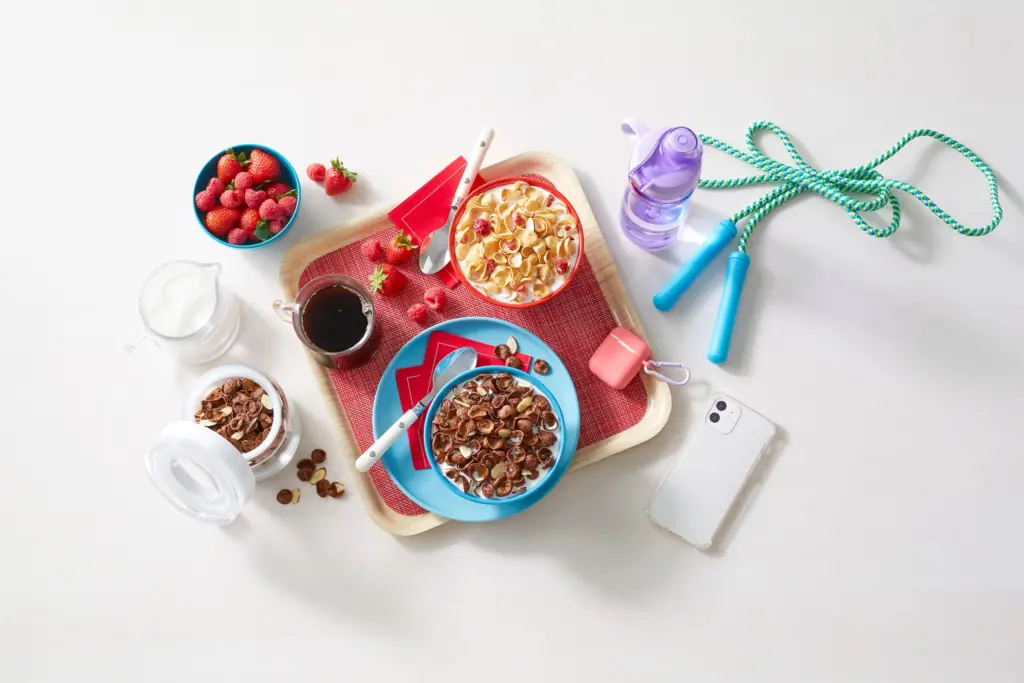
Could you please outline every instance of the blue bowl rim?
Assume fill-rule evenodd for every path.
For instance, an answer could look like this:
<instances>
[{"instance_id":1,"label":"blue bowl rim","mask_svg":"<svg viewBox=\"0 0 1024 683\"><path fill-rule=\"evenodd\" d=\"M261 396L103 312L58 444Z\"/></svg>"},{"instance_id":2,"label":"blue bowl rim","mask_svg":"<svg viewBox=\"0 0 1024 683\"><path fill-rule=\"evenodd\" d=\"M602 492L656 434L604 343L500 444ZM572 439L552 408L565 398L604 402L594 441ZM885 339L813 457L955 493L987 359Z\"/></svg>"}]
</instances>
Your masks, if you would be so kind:
<instances>
[{"instance_id":1,"label":"blue bowl rim","mask_svg":"<svg viewBox=\"0 0 1024 683\"><path fill-rule=\"evenodd\" d=\"M253 249L265 246L277 240L287 233L298 216L302 198L301 179L288 159L276 150L266 145L249 143L229 146L218 152L205 163L196 178L191 199L194 214L201 228L206 235L221 245L236 249ZM234 245L211 234L204 224L198 208L195 203L195 195L205 189L205 185L209 182L209 177L203 182L204 171L211 163L215 163L228 149L250 153L253 148L259 148L270 153L278 159L295 180L294 185L297 192L297 202L295 210L287 223L278 234L263 242L241 245Z\"/></svg>"},{"instance_id":2,"label":"blue bowl rim","mask_svg":"<svg viewBox=\"0 0 1024 683\"><path fill-rule=\"evenodd\" d=\"M487 365L470 369L456 376L438 391L427 410L424 425L424 447L426 456L432 470L444 483L453 492L464 499L481 504L498 505L524 501L547 489L542 485L533 486L522 494L500 498L486 498L465 493L444 475L432 454L431 440L432 434L432 420L441 403L455 385L468 380L480 374L495 374L507 373L524 380L537 387L549 402L559 422L559 426L564 438L564 418L560 405L549 387L538 376L529 374L521 370L505 366ZM558 463L565 455L565 439L560 437L555 457L555 464L544 477L546 479L556 468Z\"/></svg>"}]
</instances>

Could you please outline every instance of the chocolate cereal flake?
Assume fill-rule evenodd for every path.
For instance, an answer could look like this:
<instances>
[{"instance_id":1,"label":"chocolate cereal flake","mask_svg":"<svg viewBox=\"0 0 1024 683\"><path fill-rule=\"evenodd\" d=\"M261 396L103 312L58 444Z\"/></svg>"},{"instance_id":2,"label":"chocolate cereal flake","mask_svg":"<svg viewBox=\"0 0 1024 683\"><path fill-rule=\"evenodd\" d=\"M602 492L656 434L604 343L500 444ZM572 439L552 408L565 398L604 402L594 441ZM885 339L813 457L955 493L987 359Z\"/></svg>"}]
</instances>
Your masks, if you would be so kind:
<instances>
[{"instance_id":1,"label":"chocolate cereal flake","mask_svg":"<svg viewBox=\"0 0 1024 683\"><path fill-rule=\"evenodd\" d=\"M533 369L536 374L544 375L548 373L550 368L548 363L544 359L538 358L533 361Z\"/></svg>"},{"instance_id":2,"label":"chocolate cereal flake","mask_svg":"<svg viewBox=\"0 0 1024 683\"><path fill-rule=\"evenodd\" d=\"M286 505L291 503L293 499L293 491L290 489L282 489L277 493L276 498L277 502L283 505Z\"/></svg>"},{"instance_id":3,"label":"chocolate cereal flake","mask_svg":"<svg viewBox=\"0 0 1024 683\"><path fill-rule=\"evenodd\" d=\"M514 356L510 356L505 359L505 365L512 368L517 369L522 369L522 361L518 358Z\"/></svg>"}]
</instances>

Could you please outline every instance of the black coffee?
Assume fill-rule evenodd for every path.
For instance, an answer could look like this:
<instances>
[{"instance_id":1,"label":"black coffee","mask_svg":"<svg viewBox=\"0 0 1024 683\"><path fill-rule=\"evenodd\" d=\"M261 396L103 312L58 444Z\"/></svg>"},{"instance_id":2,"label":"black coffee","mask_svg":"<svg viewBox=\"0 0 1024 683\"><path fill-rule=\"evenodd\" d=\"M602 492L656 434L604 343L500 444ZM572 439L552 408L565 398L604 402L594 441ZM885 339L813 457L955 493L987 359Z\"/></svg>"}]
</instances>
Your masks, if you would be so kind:
<instances>
[{"instance_id":1,"label":"black coffee","mask_svg":"<svg viewBox=\"0 0 1024 683\"><path fill-rule=\"evenodd\" d=\"M331 353L345 351L356 345L365 335L368 325L368 320L363 301L359 295L344 286L329 286L315 292L302 308L302 326L307 337L316 347Z\"/></svg>"}]
</instances>

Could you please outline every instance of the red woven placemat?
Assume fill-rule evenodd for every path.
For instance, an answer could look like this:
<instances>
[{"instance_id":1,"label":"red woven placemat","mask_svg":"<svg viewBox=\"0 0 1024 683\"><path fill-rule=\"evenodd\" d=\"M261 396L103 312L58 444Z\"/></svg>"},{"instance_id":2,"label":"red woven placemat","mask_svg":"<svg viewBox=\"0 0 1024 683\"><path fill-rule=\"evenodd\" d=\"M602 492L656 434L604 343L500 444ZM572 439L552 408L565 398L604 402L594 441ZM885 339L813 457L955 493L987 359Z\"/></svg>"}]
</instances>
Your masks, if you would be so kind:
<instances>
[{"instance_id":1,"label":"red woven placemat","mask_svg":"<svg viewBox=\"0 0 1024 683\"><path fill-rule=\"evenodd\" d=\"M499 308L476 299L461 286L447 292L449 301L441 314L432 313L427 323L435 324L443 319L473 316L498 317L529 330L548 343L565 364L575 384L581 411L581 428L578 448L582 448L626 430L640 422L647 410L647 396L639 376L622 391L611 389L588 370L589 358L612 329L617 325L588 261L584 258L568 289L543 305L526 309ZM414 258L400 268L410 278L407 288L397 297L374 296L375 311L381 322L382 338L377 352L367 364L354 370L329 372L334 389L344 408L360 451L369 447L374 439L371 420L374 397L384 369L403 345L424 328L408 319L406 311L414 303L421 301L425 289L438 284L437 277L420 274ZM365 282L373 266L361 253L357 242L318 258L303 271L299 286L320 275L340 273ZM427 512L405 496L379 462L370 472L373 483L385 504L400 515L418 515ZM376 234L383 244L389 242L398 231L392 226Z\"/></svg>"}]
</instances>

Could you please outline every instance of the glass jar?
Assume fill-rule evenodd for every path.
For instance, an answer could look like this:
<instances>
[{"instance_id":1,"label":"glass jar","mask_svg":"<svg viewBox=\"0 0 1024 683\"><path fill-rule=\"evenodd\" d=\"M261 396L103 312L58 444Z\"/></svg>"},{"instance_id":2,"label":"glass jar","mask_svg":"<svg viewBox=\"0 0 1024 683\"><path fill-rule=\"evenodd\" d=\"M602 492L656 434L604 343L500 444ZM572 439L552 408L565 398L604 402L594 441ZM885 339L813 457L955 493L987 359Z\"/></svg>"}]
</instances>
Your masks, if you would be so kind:
<instances>
[{"instance_id":1,"label":"glass jar","mask_svg":"<svg viewBox=\"0 0 1024 683\"><path fill-rule=\"evenodd\" d=\"M243 365L221 365L207 372L196 383L184 402L184 420L171 423L163 431L145 457L147 473L159 492L176 508L195 519L217 524L225 524L234 520L255 491L256 482L277 474L293 460L298 450L300 435L300 417L278 384L269 376ZM255 449L243 454L230 441L211 429L196 423L194 416L210 392L232 378L249 379L264 390L271 403L272 419L268 434Z\"/></svg>"}]
</instances>

